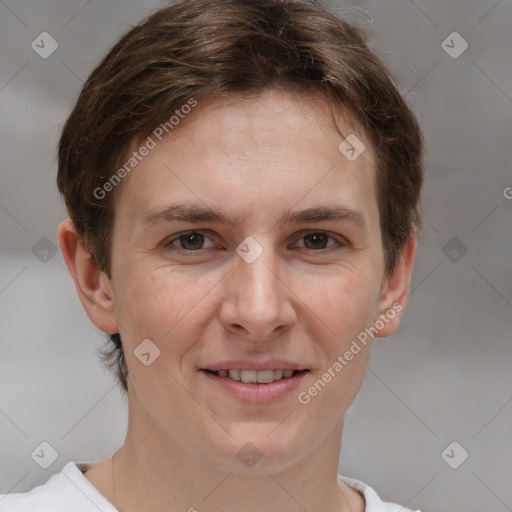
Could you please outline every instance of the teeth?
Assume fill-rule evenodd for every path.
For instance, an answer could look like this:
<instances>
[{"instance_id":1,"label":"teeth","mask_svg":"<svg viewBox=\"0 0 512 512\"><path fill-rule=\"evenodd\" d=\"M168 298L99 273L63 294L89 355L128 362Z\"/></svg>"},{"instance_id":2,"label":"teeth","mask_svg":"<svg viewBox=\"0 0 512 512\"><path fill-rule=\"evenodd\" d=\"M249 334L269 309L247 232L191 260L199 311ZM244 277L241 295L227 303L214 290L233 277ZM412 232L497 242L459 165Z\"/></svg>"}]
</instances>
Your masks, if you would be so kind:
<instances>
[{"instance_id":1,"label":"teeth","mask_svg":"<svg viewBox=\"0 0 512 512\"><path fill-rule=\"evenodd\" d=\"M241 370L240 373L240 380L245 383L256 383L257 381L257 376L259 372L251 370Z\"/></svg>"},{"instance_id":2,"label":"teeth","mask_svg":"<svg viewBox=\"0 0 512 512\"><path fill-rule=\"evenodd\" d=\"M238 381L242 380L240 378L240 370L229 370L229 377L234 380Z\"/></svg>"},{"instance_id":3,"label":"teeth","mask_svg":"<svg viewBox=\"0 0 512 512\"><path fill-rule=\"evenodd\" d=\"M284 370L274 370L274 378L275 380L279 380L279 379L283 378Z\"/></svg>"},{"instance_id":4,"label":"teeth","mask_svg":"<svg viewBox=\"0 0 512 512\"><path fill-rule=\"evenodd\" d=\"M256 378L258 383L270 383L274 381L274 371L272 370L265 370L267 371L262 371L256 372Z\"/></svg>"},{"instance_id":5,"label":"teeth","mask_svg":"<svg viewBox=\"0 0 512 512\"><path fill-rule=\"evenodd\" d=\"M215 373L222 377L228 377L236 381L241 381L245 383L271 383L277 380L290 377L294 374L294 370L289 369L285 370L281 369L277 370L256 371L252 370L240 370L237 369L233 370L220 370Z\"/></svg>"}]
</instances>

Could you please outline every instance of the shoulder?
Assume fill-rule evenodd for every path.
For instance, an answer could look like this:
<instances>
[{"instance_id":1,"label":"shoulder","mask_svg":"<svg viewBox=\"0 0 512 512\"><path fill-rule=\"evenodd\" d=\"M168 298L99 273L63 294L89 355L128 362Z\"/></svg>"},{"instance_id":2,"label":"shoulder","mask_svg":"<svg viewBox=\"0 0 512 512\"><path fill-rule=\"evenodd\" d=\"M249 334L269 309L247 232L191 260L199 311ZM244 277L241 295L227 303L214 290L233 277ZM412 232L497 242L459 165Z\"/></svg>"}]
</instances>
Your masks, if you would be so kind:
<instances>
[{"instance_id":1,"label":"shoulder","mask_svg":"<svg viewBox=\"0 0 512 512\"><path fill-rule=\"evenodd\" d=\"M103 497L85 477L82 472L90 464L70 462L58 473L53 475L45 484L35 487L28 492L9 494L0 494L0 512L70 512L96 512L100 510L104 512L117 512L115 508Z\"/></svg>"},{"instance_id":2,"label":"shoulder","mask_svg":"<svg viewBox=\"0 0 512 512\"><path fill-rule=\"evenodd\" d=\"M414 511L394 503L386 502L382 501L374 489L361 481L338 474L338 480L345 483L363 495L366 503L365 512L421 512L418 510Z\"/></svg>"}]
</instances>

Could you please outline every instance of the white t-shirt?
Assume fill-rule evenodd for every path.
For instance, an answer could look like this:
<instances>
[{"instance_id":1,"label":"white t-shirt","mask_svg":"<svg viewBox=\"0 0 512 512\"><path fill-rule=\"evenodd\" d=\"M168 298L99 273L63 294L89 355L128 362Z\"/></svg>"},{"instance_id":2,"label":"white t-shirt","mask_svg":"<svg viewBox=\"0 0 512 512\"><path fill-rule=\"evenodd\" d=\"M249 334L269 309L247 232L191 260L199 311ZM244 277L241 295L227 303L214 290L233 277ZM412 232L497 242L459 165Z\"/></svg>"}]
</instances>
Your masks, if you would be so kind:
<instances>
[{"instance_id":1,"label":"white t-shirt","mask_svg":"<svg viewBox=\"0 0 512 512\"><path fill-rule=\"evenodd\" d=\"M80 462L76 463L71 461L65 465L61 472L54 475L44 484L33 488L30 492L23 493L0 495L0 512L119 512L116 508L95 488L83 474L96 463ZM338 475L338 479L344 482L364 495L366 503L365 512L413 512L396 504L382 501L374 490L361 481Z\"/></svg>"}]
</instances>

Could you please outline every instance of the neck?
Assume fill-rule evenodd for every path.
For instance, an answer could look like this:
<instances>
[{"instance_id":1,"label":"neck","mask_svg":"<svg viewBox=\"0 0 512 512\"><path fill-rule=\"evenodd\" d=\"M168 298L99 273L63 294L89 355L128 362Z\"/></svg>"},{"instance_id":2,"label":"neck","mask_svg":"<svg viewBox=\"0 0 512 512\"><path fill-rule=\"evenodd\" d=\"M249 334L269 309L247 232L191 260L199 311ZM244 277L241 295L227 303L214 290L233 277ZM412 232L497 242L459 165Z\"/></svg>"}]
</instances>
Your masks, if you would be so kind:
<instances>
[{"instance_id":1,"label":"neck","mask_svg":"<svg viewBox=\"0 0 512 512\"><path fill-rule=\"evenodd\" d=\"M160 512L171 510L185 510L192 512L206 509L210 512L227 512L243 510L249 512L265 512L269 510L279 510L289 512L349 512L351 499L337 482L335 469L328 474L324 466L316 466L315 475L307 474L296 466L280 472L261 472L250 475L242 475L212 467L206 467L194 460L189 460L184 464L185 457L167 455L150 461L140 450L126 444L116 453L113 468L113 489L115 504L120 512L131 512L137 510Z\"/></svg>"}]
</instances>

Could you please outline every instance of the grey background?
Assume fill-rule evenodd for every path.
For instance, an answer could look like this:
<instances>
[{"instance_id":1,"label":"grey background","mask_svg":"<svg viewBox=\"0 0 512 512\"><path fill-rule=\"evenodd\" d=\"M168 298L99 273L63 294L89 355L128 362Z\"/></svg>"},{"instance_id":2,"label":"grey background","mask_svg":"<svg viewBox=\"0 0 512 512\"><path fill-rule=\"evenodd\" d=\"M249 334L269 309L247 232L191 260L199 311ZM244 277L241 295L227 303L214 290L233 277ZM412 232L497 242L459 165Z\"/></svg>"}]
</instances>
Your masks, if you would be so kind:
<instances>
[{"instance_id":1,"label":"grey background","mask_svg":"<svg viewBox=\"0 0 512 512\"><path fill-rule=\"evenodd\" d=\"M391 338L376 340L362 390L347 413L339 472L371 484L384 499L427 511L512 511L512 379L511 375L512 245L511 218L512 156L511 131L512 109L512 2L506 0L329 2L332 9L371 31L371 45L396 74L400 88L417 113L427 139L428 155L423 209L427 222L419 248L409 305L399 332ZM1 249L0 298L0 492L22 492L44 482L69 461L94 461L109 456L123 443L127 420L126 407L112 377L96 363L95 354L105 337L88 321L59 252L41 262L41 251L57 245L56 230L66 213L56 189L55 147L63 121L70 111L84 79L117 38L131 25L164 3L129 0L79 1L4 0L0 2L0 151L1 173L0 204ZM59 458L46 470L38 467L29 454L44 440L57 449ZM43 30L50 33L60 46L48 59L41 59L30 44ZM468 452L469 458L455 470L447 465L440 454L454 440ZM455 30L470 44L467 50L455 60L440 45ZM458 459L461 449L455 449L451 460ZM456 246L445 245L456 236Z\"/></svg>"}]
</instances>

